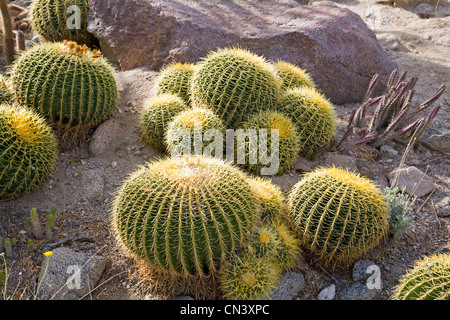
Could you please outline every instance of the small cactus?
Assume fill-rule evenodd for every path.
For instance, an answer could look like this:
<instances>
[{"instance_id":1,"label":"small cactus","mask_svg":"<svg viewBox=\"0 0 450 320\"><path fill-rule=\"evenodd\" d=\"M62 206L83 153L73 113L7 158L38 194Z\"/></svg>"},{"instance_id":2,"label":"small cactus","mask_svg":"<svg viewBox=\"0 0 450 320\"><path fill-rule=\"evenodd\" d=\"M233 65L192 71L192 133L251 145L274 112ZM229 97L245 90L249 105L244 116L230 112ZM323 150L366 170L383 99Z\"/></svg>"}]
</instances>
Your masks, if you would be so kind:
<instances>
[{"instance_id":1,"label":"small cactus","mask_svg":"<svg viewBox=\"0 0 450 320\"><path fill-rule=\"evenodd\" d=\"M289 195L288 203L290 208L290 216L304 248L311 252L322 262L327 266L331 265L335 266L348 264L353 262L379 243L382 238L387 234L389 216L387 203L381 191L369 180L347 170L333 167L329 168L321 168L307 174L292 189Z\"/></svg>"},{"instance_id":2,"label":"small cactus","mask_svg":"<svg viewBox=\"0 0 450 320\"><path fill-rule=\"evenodd\" d=\"M54 169L56 165L57 155L57 141L51 129L44 120L32 111L26 108L17 106L10 106L4 104L0 106L0 200L9 200L20 196L34 189L43 182Z\"/></svg>"},{"instance_id":3,"label":"small cactus","mask_svg":"<svg viewBox=\"0 0 450 320\"><path fill-rule=\"evenodd\" d=\"M211 53L200 62L192 77L190 92L193 105L210 108L222 119L226 128L234 128L249 115L273 108L278 100L281 88L281 84L272 65L263 58L244 49L226 48Z\"/></svg>"},{"instance_id":4,"label":"small cactus","mask_svg":"<svg viewBox=\"0 0 450 320\"><path fill-rule=\"evenodd\" d=\"M320 148L330 143L334 139L336 128L336 118L333 106L325 97L314 89L306 87L296 88L285 91L281 98L278 110L287 116L290 117L298 129L298 133L300 137L300 151L305 157L309 158Z\"/></svg>"},{"instance_id":5,"label":"small cactus","mask_svg":"<svg viewBox=\"0 0 450 320\"><path fill-rule=\"evenodd\" d=\"M183 111L188 110L188 107L184 101L179 97L175 95L166 93L164 94L158 95L150 99L145 102L140 120L140 126L144 140L154 147L162 151L166 151L165 136L169 124L173 119L177 115Z\"/></svg>"},{"instance_id":6,"label":"small cactus","mask_svg":"<svg viewBox=\"0 0 450 320\"><path fill-rule=\"evenodd\" d=\"M40 35L46 40L54 42L66 40L71 40L83 44L91 45L93 38L87 31L88 0L33 0L30 7L32 29Z\"/></svg>"},{"instance_id":7,"label":"small cactus","mask_svg":"<svg viewBox=\"0 0 450 320\"><path fill-rule=\"evenodd\" d=\"M285 173L289 171L299 156L300 149L298 129L293 123L290 118L279 112L268 110L252 116L239 127L246 132L253 129L258 135L258 140L256 145L250 140L246 139L245 143L239 142L239 137L237 137L236 144L236 155L238 159L237 163L245 161L242 165L245 169L252 173L258 174L262 173L261 169L269 167L273 164L271 163L267 165L262 160L266 158L277 159L279 167L277 172L272 173L272 175ZM277 130L278 148L272 135L272 130ZM266 156L261 150L262 147L266 147L267 152ZM266 130L267 136L262 135L261 130ZM245 158L240 160L241 154L245 154ZM257 161L251 160L256 157Z\"/></svg>"},{"instance_id":8,"label":"small cactus","mask_svg":"<svg viewBox=\"0 0 450 320\"><path fill-rule=\"evenodd\" d=\"M43 231L41 226L39 220L38 216L37 211L34 207L31 211L30 219L30 223L32 234L35 238L39 240L43 238Z\"/></svg>"},{"instance_id":9,"label":"small cactus","mask_svg":"<svg viewBox=\"0 0 450 320\"><path fill-rule=\"evenodd\" d=\"M412 269L408 271L406 275L401 278L400 282L396 288L392 299L397 300L450 300L450 254L446 253L439 254L435 254L417 261Z\"/></svg>"},{"instance_id":10,"label":"small cactus","mask_svg":"<svg viewBox=\"0 0 450 320\"><path fill-rule=\"evenodd\" d=\"M185 103L189 105L190 103L190 96L189 91L190 85L190 81L194 72L196 67L194 64L186 63L174 63L162 69L157 79L156 84L156 94L158 95L168 93L177 95L184 100Z\"/></svg>"},{"instance_id":11,"label":"small cactus","mask_svg":"<svg viewBox=\"0 0 450 320\"><path fill-rule=\"evenodd\" d=\"M193 108L179 113L168 126L166 134L166 143L169 153L175 155L179 155L183 154L183 150L188 154L194 154L201 155L205 153L205 149L213 142L211 140L221 137L222 139L219 143L223 152L223 137L225 130L221 119L210 110L203 108L195 107ZM215 148L211 148L209 156L218 157L222 157L223 153L217 154ZM215 133L208 137L207 137L208 133ZM180 138L184 138L182 142L179 142Z\"/></svg>"},{"instance_id":12,"label":"small cactus","mask_svg":"<svg viewBox=\"0 0 450 320\"><path fill-rule=\"evenodd\" d=\"M274 184L270 180L257 177L253 177L248 179L248 181L253 191L259 200L261 205L261 214L262 220L268 222L273 221L277 217L283 214L287 211L286 200L280 188Z\"/></svg>"},{"instance_id":13,"label":"small cactus","mask_svg":"<svg viewBox=\"0 0 450 320\"><path fill-rule=\"evenodd\" d=\"M253 230L259 218L258 203L241 171L219 159L201 156L180 156L156 161L132 173L118 191L114 201L112 216L113 228L119 241L125 249L139 261L145 261L152 269L171 274L204 276L216 273L229 255L242 246Z\"/></svg>"},{"instance_id":14,"label":"small cactus","mask_svg":"<svg viewBox=\"0 0 450 320\"><path fill-rule=\"evenodd\" d=\"M100 123L110 116L116 107L118 99L118 91L113 69L97 50L90 51L86 46L80 46L73 42L65 41L61 43L45 43L39 44L24 52L14 64L12 70L12 80L18 100L21 104L29 107L48 119L58 126L69 127L90 128Z\"/></svg>"},{"instance_id":15,"label":"small cactus","mask_svg":"<svg viewBox=\"0 0 450 320\"><path fill-rule=\"evenodd\" d=\"M304 86L312 88L315 88L315 83L311 77L306 71L299 67L295 65L285 61L279 61L273 65L275 69L282 82L282 87L284 90L302 87Z\"/></svg>"},{"instance_id":16,"label":"small cactus","mask_svg":"<svg viewBox=\"0 0 450 320\"><path fill-rule=\"evenodd\" d=\"M249 254L242 257L236 256L229 264L225 264L220 272L219 277L220 288L223 293L223 297L228 300L260 300L267 299L273 290L278 285L280 278L280 271L268 259L255 257L254 255Z\"/></svg>"}]
</instances>

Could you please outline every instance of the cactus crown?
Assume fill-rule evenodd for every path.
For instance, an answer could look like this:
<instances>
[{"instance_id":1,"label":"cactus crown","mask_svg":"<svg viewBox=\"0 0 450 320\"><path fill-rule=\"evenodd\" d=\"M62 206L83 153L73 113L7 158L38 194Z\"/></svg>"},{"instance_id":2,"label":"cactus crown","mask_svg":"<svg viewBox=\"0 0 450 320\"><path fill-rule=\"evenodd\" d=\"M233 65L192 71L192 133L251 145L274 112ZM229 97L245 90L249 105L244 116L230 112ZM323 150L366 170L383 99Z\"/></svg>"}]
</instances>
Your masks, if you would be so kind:
<instances>
[{"instance_id":1,"label":"cactus crown","mask_svg":"<svg viewBox=\"0 0 450 320\"><path fill-rule=\"evenodd\" d=\"M156 83L156 94L170 93L179 95L186 103L190 104L189 89L190 81L193 74L196 68L195 64L185 63L174 63L169 65L161 70Z\"/></svg>"},{"instance_id":2,"label":"cactus crown","mask_svg":"<svg viewBox=\"0 0 450 320\"><path fill-rule=\"evenodd\" d=\"M191 85L191 98L194 105L207 107L213 109L224 122L226 127L235 127L250 114L271 108L277 103L281 86L279 79L276 75L272 65L268 63L265 59L246 50L238 48L225 48L209 54L199 65L192 78Z\"/></svg>"},{"instance_id":3,"label":"cactus crown","mask_svg":"<svg viewBox=\"0 0 450 320\"><path fill-rule=\"evenodd\" d=\"M398 300L450 300L450 254L446 253L442 253L440 254L435 254L417 261L412 269L405 275L401 278L400 282L396 288L392 298Z\"/></svg>"},{"instance_id":4,"label":"cactus crown","mask_svg":"<svg viewBox=\"0 0 450 320\"><path fill-rule=\"evenodd\" d=\"M205 276L216 272L230 253L241 247L252 231L259 218L258 204L242 172L218 159L201 156L184 156L160 160L138 170L128 178L118 192L114 203L113 214L113 225L120 243L139 260L147 262L151 267L163 272L182 275Z\"/></svg>"},{"instance_id":5,"label":"cactus crown","mask_svg":"<svg viewBox=\"0 0 450 320\"><path fill-rule=\"evenodd\" d=\"M57 154L57 141L52 131L43 119L33 112L26 108L19 106L11 106L3 103L0 107L0 200L8 200L19 196L37 187L53 170L56 164Z\"/></svg>"},{"instance_id":6,"label":"cactus crown","mask_svg":"<svg viewBox=\"0 0 450 320\"><path fill-rule=\"evenodd\" d=\"M384 197L381 191L367 179L343 169L333 167L331 168L321 168L305 175L303 179L294 186L289 196L290 215L304 247L316 255L318 259L326 264L335 266L352 262L377 244L386 233L388 229L388 208Z\"/></svg>"}]
</instances>

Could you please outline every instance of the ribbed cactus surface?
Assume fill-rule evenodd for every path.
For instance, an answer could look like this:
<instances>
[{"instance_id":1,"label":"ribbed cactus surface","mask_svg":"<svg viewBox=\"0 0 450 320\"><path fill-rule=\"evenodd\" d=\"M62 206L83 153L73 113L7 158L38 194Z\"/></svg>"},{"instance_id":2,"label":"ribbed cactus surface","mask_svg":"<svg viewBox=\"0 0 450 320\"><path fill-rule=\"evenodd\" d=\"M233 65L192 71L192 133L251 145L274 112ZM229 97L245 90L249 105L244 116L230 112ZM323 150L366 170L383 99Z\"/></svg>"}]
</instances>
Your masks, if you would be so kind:
<instances>
[{"instance_id":1,"label":"ribbed cactus surface","mask_svg":"<svg viewBox=\"0 0 450 320\"><path fill-rule=\"evenodd\" d=\"M158 270L183 275L208 275L217 272L230 253L242 246L245 240L251 233L259 217L258 203L241 171L215 158L200 156L182 156L156 161L134 172L123 184L118 191L114 202L113 215L113 226L120 243L139 260L145 261L152 267Z\"/></svg>"},{"instance_id":2,"label":"ribbed cactus surface","mask_svg":"<svg viewBox=\"0 0 450 320\"><path fill-rule=\"evenodd\" d=\"M66 42L59 43L45 43L37 45L26 51L15 63L12 70L12 80L18 100L21 104L29 107L56 124L66 126L91 127L96 125L107 118L116 107L118 99L118 91L113 69L98 51L91 51L85 46L80 46L73 42Z\"/></svg>"},{"instance_id":3,"label":"ribbed cactus surface","mask_svg":"<svg viewBox=\"0 0 450 320\"><path fill-rule=\"evenodd\" d=\"M166 143L169 153L178 155L183 154L182 149L186 149L184 154L204 154L207 152L209 156L213 156L222 157L225 129L222 121L212 110L198 107L186 110L180 113L169 123L166 134ZM216 151L213 144L210 151L205 149L214 142L216 138L221 140L216 142L221 146L222 153L216 155ZM182 147L177 152L177 146Z\"/></svg>"},{"instance_id":4,"label":"ribbed cactus surface","mask_svg":"<svg viewBox=\"0 0 450 320\"><path fill-rule=\"evenodd\" d=\"M165 141L165 136L170 122L180 113L188 109L188 107L184 101L177 95L167 93L158 95L146 101L144 104L142 113L140 117L140 126L143 138L151 145L163 151L167 149Z\"/></svg>"},{"instance_id":5,"label":"ribbed cactus surface","mask_svg":"<svg viewBox=\"0 0 450 320\"><path fill-rule=\"evenodd\" d=\"M52 131L42 118L30 110L24 107L1 104L0 107L0 200L7 200L16 198L38 187L48 176L55 168L57 157L57 141Z\"/></svg>"},{"instance_id":6,"label":"ribbed cactus surface","mask_svg":"<svg viewBox=\"0 0 450 320\"><path fill-rule=\"evenodd\" d=\"M258 177L250 177L248 181L255 194L260 202L261 206L261 216L263 220L269 222L280 216L285 214L287 210L286 200L280 188L269 180Z\"/></svg>"},{"instance_id":7,"label":"ribbed cactus surface","mask_svg":"<svg viewBox=\"0 0 450 320\"><path fill-rule=\"evenodd\" d=\"M353 262L379 243L388 230L388 208L382 192L369 180L347 170L333 167L318 169L305 175L291 190L288 201L290 208L290 216L304 248L313 253L316 257L327 265L335 266Z\"/></svg>"},{"instance_id":8,"label":"ribbed cactus surface","mask_svg":"<svg viewBox=\"0 0 450 320\"><path fill-rule=\"evenodd\" d=\"M278 161L278 171L267 175L272 175L284 173L290 170L299 156L300 148L300 139L297 128L293 123L290 118L280 112L268 110L254 115L242 124L240 129L244 130L240 133L236 133L236 155L238 163L245 162L241 165L248 171L257 174L262 174L261 168L270 168L272 162L266 165L266 157ZM238 135L252 132L256 133L257 137L257 144L255 144L251 138L245 139L245 143L242 143ZM241 154L245 154L245 159L241 159ZM256 155L256 162L253 160Z\"/></svg>"},{"instance_id":9,"label":"ribbed cactus surface","mask_svg":"<svg viewBox=\"0 0 450 320\"><path fill-rule=\"evenodd\" d=\"M396 300L450 300L450 253L442 253L440 254L434 254L417 261L412 269L411 269L401 278L399 283L392 298Z\"/></svg>"},{"instance_id":10,"label":"ribbed cactus surface","mask_svg":"<svg viewBox=\"0 0 450 320\"><path fill-rule=\"evenodd\" d=\"M10 85L9 81L2 76L0 76L0 104L7 103L11 102L13 99L13 94L11 91Z\"/></svg>"},{"instance_id":11,"label":"ribbed cactus surface","mask_svg":"<svg viewBox=\"0 0 450 320\"><path fill-rule=\"evenodd\" d=\"M311 77L306 71L299 67L291 63L284 61L279 61L273 65L278 75L282 82L282 89L289 89L301 87L306 86L306 87L315 88L315 83Z\"/></svg>"},{"instance_id":12,"label":"ribbed cactus surface","mask_svg":"<svg viewBox=\"0 0 450 320\"><path fill-rule=\"evenodd\" d=\"M281 84L272 65L263 58L244 49L226 48L211 53L200 62L192 78L191 85L191 98L194 106L210 107L224 122L226 129L234 128L249 115L263 110L267 110L274 107L279 97Z\"/></svg>"},{"instance_id":13,"label":"ribbed cactus surface","mask_svg":"<svg viewBox=\"0 0 450 320\"><path fill-rule=\"evenodd\" d=\"M331 142L335 135L336 122L336 118L333 106L324 96L312 88L304 87L299 88L289 89L283 93L280 101L278 110L292 119L293 123L297 126L300 139L300 151L304 156L309 157L315 153L319 148Z\"/></svg>"},{"instance_id":14,"label":"ribbed cactus surface","mask_svg":"<svg viewBox=\"0 0 450 320\"><path fill-rule=\"evenodd\" d=\"M87 31L87 17L89 9L88 0L33 0L31 4L31 16L32 28L47 41L56 41L71 40L83 44L90 44L93 38Z\"/></svg>"}]
</instances>

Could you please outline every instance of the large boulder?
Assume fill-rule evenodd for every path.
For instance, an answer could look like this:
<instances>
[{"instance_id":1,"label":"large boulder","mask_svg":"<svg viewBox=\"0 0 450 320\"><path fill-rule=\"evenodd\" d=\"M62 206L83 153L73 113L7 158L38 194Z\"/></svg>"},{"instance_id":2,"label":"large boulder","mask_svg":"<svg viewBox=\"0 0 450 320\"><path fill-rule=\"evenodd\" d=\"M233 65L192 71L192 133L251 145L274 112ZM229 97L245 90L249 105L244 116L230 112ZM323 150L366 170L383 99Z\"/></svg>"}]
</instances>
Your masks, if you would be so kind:
<instances>
[{"instance_id":1,"label":"large boulder","mask_svg":"<svg viewBox=\"0 0 450 320\"><path fill-rule=\"evenodd\" d=\"M257 0L240 1L236 0L200 0L190 1L164 0L90 0L90 9L88 20L88 30L99 39L103 53L120 65L122 70L129 70L138 67L146 67L155 71L171 62L196 62L210 51L222 47L239 45L263 56L272 61L285 60L303 67L311 74L321 91L336 104L361 101L373 75L378 72L385 81L396 66L387 56L379 44L374 34L357 14L349 10L327 5L300 5L297 1L291 0L263 1Z\"/></svg>"}]
</instances>

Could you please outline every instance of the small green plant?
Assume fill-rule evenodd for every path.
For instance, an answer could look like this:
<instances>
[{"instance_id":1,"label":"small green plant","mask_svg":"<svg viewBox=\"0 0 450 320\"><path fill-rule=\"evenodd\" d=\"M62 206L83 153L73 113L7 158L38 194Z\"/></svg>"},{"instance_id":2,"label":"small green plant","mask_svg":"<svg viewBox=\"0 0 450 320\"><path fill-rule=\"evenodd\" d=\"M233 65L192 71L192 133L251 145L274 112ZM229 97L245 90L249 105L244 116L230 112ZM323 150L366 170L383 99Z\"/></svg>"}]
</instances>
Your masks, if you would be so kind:
<instances>
[{"instance_id":1,"label":"small green plant","mask_svg":"<svg viewBox=\"0 0 450 320\"><path fill-rule=\"evenodd\" d=\"M412 227L413 221L410 219L409 214L411 207L414 203L416 199L415 197L411 198L409 195L404 192L404 189L399 189L398 187L390 188L388 187L383 189L383 192L386 198L388 205L390 214L389 225L389 233L392 238L392 244L397 245L399 244L404 233Z\"/></svg>"},{"instance_id":2,"label":"small green plant","mask_svg":"<svg viewBox=\"0 0 450 320\"><path fill-rule=\"evenodd\" d=\"M32 208L30 216L25 219L25 227L28 233L38 240L42 240L44 237L44 231L39 220L38 214L36 209ZM52 230L57 211L57 206L53 205L47 218L45 225L45 234L48 241L51 241L53 237Z\"/></svg>"},{"instance_id":3,"label":"small green plant","mask_svg":"<svg viewBox=\"0 0 450 320\"><path fill-rule=\"evenodd\" d=\"M7 263L4 252L0 252L0 257L2 257L4 265L4 270L1 274L1 278L0 285L2 282L3 286L2 294L3 296L3 300L7 300L7 287L9 276L7 265Z\"/></svg>"},{"instance_id":4,"label":"small green plant","mask_svg":"<svg viewBox=\"0 0 450 320\"><path fill-rule=\"evenodd\" d=\"M53 254L52 250L47 252L45 252L44 255L46 259L46 266L44 270L43 274L39 283L38 284L35 295L33 296L34 300L37 300L38 298L39 291L45 277L47 273L50 260L50 258Z\"/></svg>"}]
</instances>

